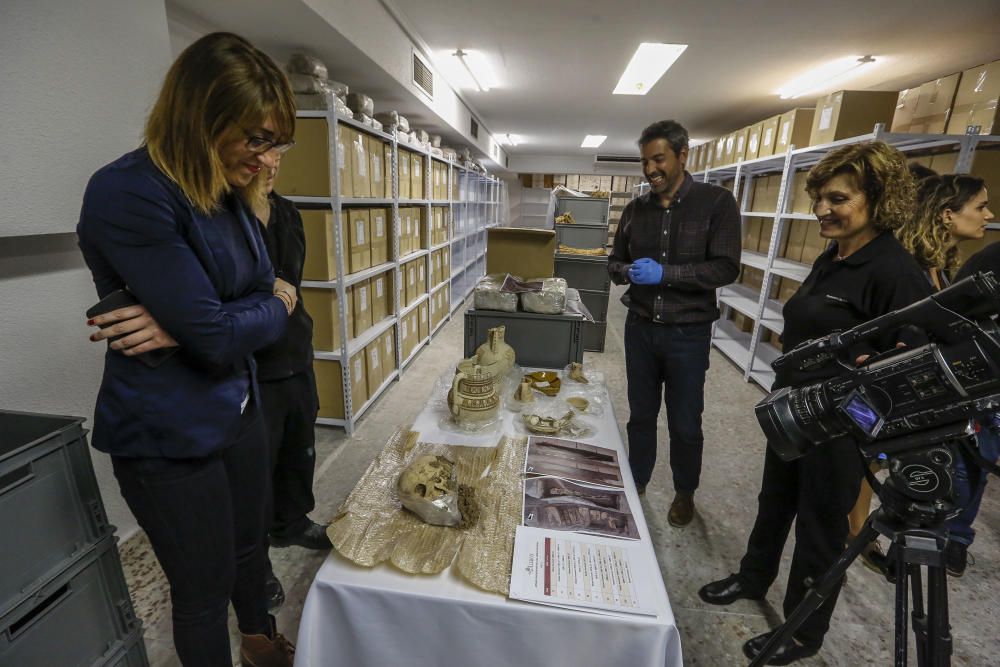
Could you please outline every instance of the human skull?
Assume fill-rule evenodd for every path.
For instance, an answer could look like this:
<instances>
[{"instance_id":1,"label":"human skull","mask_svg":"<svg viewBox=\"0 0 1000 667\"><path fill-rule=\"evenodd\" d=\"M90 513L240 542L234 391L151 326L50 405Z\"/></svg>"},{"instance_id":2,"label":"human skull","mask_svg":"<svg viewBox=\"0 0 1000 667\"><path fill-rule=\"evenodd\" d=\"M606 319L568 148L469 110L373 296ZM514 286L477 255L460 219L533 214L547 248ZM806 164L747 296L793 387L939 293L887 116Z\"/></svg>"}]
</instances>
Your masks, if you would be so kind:
<instances>
[{"instance_id":1,"label":"human skull","mask_svg":"<svg viewBox=\"0 0 1000 667\"><path fill-rule=\"evenodd\" d=\"M454 493L454 464L443 456L438 455L426 454L415 459L400 475L398 482L398 488L402 496L421 498L430 501L434 501L440 497Z\"/></svg>"}]
</instances>

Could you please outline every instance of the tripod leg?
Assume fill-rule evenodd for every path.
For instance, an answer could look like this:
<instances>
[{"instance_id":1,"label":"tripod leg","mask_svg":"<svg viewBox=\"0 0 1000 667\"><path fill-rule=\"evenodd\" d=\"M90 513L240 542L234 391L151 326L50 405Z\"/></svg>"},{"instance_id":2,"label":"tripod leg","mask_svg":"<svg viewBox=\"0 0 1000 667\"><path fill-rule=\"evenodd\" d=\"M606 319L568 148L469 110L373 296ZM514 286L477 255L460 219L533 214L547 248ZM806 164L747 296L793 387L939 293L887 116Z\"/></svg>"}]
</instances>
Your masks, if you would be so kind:
<instances>
[{"instance_id":1,"label":"tripod leg","mask_svg":"<svg viewBox=\"0 0 1000 667\"><path fill-rule=\"evenodd\" d=\"M952 638L950 634L950 628L947 593L947 577L945 568L941 566L928 566L928 613L929 619L927 652L931 662L929 667L949 667L952 653Z\"/></svg>"},{"instance_id":2,"label":"tripod leg","mask_svg":"<svg viewBox=\"0 0 1000 667\"><path fill-rule=\"evenodd\" d=\"M912 564L904 564L905 572L911 583L913 606L912 621L917 657L917 663L919 667L924 667L927 663L928 632L927 621L924 608L923 584L920 566ZM896 636L897 650L901 641L904 645L908 638L905 634ZM901 554L904 549L899 549Z\"/></svg>"},{"instance_id":3,"label":"tripod leg","mask_svg":"<svg viewBox=\"0 0 1000 667\"><path fill-rule=\"evenodd\" d=\"M830 592L837 583L841 581L847 569L871 541L878 537L879 532L872 527L872 518L869 517L859 534L848 545L846 549L834 564L810 590L788 618L774 633L757 656L750 662L749 667L759 667L765 664L774 654L793 634L809 616L814 611L828 599Z\"/></svg>"},{"instance_id":4,"label":"tripod leg","mask_svg":"<svg viewBox=\"0 0 1000 667\"><path fill-rule=\"evenodd\" d=\"M907 582L910 577L910 572L905 562L903 549L894 549L896 578L895 583L895 667L906 667L907 663L908 639L908 599Z\"/></svg>"}]
</instances>

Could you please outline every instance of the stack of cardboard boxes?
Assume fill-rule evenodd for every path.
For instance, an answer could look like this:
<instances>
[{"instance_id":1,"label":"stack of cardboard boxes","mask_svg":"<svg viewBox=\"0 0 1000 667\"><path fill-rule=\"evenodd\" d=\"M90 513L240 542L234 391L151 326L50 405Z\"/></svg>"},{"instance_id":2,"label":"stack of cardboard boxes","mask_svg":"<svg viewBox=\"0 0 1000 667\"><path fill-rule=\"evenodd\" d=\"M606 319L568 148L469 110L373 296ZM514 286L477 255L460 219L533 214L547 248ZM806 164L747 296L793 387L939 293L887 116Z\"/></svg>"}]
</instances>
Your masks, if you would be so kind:
<instances>
[{"instance_id":1,"label":"stack of cardboard boxes","mask_svg":"<svg viewBox=\"0 0 1000 667\"><path fill-rule=\"evenodd\" d=\"M414 207L399 207L400 225L399 250L400 256L404 258L408 255L428 246L426 244L428 236L423 230L427 227L426 214L426 208L421 206Z\"/></svg>"},{"instance_id":2,"label":"stack of cardboard boxes","mask_svg":"<svg viewBox=\"0 0 1000 667\"><path fill-rule=\"evenodd\" d=\"M451 275L450 257L448 246L434 251L430 255L430 276L429 285L432 290L442 283L450 279Z\"/></svg>"},{"instance_id":3,"label":"stack of cardboard boxes","mask_svg":"<svg viewBox=\"0 0 1000 667\"><path fill-rule=\"evenodd\" d=\"M399 191L398 195L400 199L414 199L418 200L424 198L424 183L425 179L424 168L424 157L420 154L400 147L398 165Z\"/></svg>"},{"instance_id":4,"label":"stack of cardboard boxes","mask_svg":"<svg viewBox=\"0 0 1000 667\"><path fill-rule=\"evenodd\" d=\"M431 245L439 245L447 241L449 237L448 231L449 225L450 210L446 207L440 206L435 206L431 208L431 222L430 241Z\"/></svg>"}]
</instances>

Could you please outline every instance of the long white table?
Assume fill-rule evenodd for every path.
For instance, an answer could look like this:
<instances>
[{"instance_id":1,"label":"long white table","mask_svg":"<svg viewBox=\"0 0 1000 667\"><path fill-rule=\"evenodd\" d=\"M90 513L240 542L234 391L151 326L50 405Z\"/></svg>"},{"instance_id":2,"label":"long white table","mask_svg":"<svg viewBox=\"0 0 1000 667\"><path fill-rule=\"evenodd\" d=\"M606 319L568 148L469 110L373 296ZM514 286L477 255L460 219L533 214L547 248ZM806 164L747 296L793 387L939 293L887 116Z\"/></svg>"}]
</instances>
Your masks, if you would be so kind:
<instances>
[{"instance_id":1,"label":"long white table","mask_svg":"<svg viewBox=\"0 0 1000 667\"><path fill-rule=\"evenodd\" d=\"M611 405L605 393L603 416L591 418L600 425L593 437L579 440L618 449L626 493L641 536L641 570L646 573L639 590L657 611L655 618L618 613L591 613L512 600L474 588L448 570L436 576L407 575L386 564L370 569L356 566L333 551L318 572L306 599L297 642L296 667L344 666L357 667L529 667L621 665L631 667L679 667L682 663L681 642L628 464ZM420 441L462 444L492 444L438 429L439 415L433 400L413 425L421 434ZM510 428L516 415L506 414L504 429L509 435L520 435Z\"/></svg>"}]
</instances>

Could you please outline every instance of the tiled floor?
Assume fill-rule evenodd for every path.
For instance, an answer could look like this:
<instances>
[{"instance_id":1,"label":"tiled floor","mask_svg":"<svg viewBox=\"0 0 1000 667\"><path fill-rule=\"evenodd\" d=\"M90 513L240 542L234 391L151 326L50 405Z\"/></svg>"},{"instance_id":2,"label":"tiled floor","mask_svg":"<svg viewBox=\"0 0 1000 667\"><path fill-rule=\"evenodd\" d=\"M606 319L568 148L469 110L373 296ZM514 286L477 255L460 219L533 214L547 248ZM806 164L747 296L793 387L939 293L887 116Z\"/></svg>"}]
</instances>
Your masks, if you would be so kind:
<instances>
[{"instance_id":1,"label":"tiled floor","mask_svg":"<svg viewBox=\"0 0 1000 667\"><path fill-rule=\"evenodd\" d=\"M787 544L781 574L764 602L739 601L724 609L704 604L697 596L699 586L736 570L754 518L765 444L751 409L764 393L754 385L743 383L741 372L714 350L706 388L704 472L694 522L683 530L670 527L665 517L673 492L664 454L642 503L682 638L685 664L714 667L747 664L740 650L744 640L781 622L781 600L794 539ZM317 428L316 520L327 522L394 429L411 424L426 398L425 388L462 355L462 317L453 318L363 419L352 439L338 429ZM949 579L954 648L953 664L979 667L1000 664L1000 642L996 619L1000 606L1000 495L1000 480L991 481L977 524L977 539L972 551L976 560L962 579ZM888 583L857 564L851 570L821 654L801 663L804 667L878 665L892 664L893 592ZM172 650L169 610L165 581L141 534L123 546L123 559L138 611L144 620L147 647L153 667L173 667L180 664ZM305 596L324 555L294 547L270 552L277 574L284 583L287 599L278 616L279 628L294 641ZM605 372L622 434L628 416L621 341L624 310L612 294L605 354L587 353L585 361Z\"/></svg>"}]
</instances>

